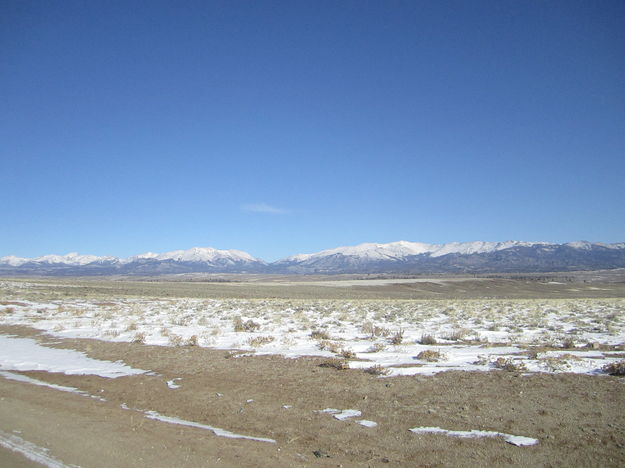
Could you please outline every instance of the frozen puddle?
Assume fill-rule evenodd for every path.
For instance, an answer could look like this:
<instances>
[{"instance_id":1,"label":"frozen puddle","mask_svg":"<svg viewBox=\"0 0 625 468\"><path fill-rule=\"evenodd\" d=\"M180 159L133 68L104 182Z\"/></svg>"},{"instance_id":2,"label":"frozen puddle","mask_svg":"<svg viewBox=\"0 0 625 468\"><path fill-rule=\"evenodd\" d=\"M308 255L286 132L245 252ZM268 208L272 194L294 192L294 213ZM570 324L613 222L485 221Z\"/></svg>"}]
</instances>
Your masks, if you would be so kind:
<instances>
[{"instance_id":1,"label":"frozen puddle","mask_svg":"<svg viewBox=\"0 0 625 468\"><path fill-rule=\"evenodd\" d=\"M73 387L63 386L46 382L26 376L20 374L16 374L12 372L0 371L0 376L10 380L27 383L33 385L46 387L61 391L78 394L84 396L96 399L100 401L106 401L104 398L90 394Z\"/></svg>"},{"instance_id":2,"label":"frozen puddle","mask_svg":"<svg viewBox=\"0 0 625 468\"><path fill-rule=\"evenodd\" d=\"M319 411L321 413L325 413L332 414L334 418L341 421L352 418L361 416L362 415L361 411L352 409L341 410L333 408L327 408ZM366 420L355 420L356 423L366 427L372 428L377 426L377 422Z\"/></svg>"},{"instance_id":3,"label":"frozen puddle","mask_svg":"<svg viewBox=\"0 0 625 468\"><path fill-rule=\"evenodd\" d=\"M410 431L416 433L439 434L455 437L468 438L493 437L502 437L506 442L516 446L529 446L538 444L539 441L536 439L522 436L518 436L499 432L474 430L468 431L458 431L448 430L437 427L418 427L410 429Z\"/></svg>"},{"instance_id":4,"label":"frozen puddle","mask_svg":"<svg viewBox=\"0 0 625 468\"><path fill-rule=\"evenodd\" d=\"M47 467L50 468L68 468L65 464L48 454L48 450L42 447L40 447L17 436L0 430L0 446L20 454L29 460Z\"/></svg>"},{"instance_id":5,"label":"frozen puddle","mask_svg":"<svg viewBox=\"0 0 625 468\"><path fill-rule=\"evenodd\" d=\"M95 375L108 378L114 378L145 373L148 371L133 368L119 361L113 362L93 359L78 351L67 349L48 348L29 338L10 337L5 335L0 335L0 370L11 371L42 371L62 373L69 375Z\"/></svg>"},{"instance_id":6,"label":"frozen puddle","mask_svg":"<svg viewBox=\"0 0 625 468\"><path fill-rule=\"evenodd\" d=\"M173 417L164 416L155 411L146 411L144 413L147 418L169 423L181 425L203 429L212 431L216 436L238 439L243 439L257 441L261 442L276 443L275 439L255 437L238 434L219 428Z\"/></svg>"}]
</instances>

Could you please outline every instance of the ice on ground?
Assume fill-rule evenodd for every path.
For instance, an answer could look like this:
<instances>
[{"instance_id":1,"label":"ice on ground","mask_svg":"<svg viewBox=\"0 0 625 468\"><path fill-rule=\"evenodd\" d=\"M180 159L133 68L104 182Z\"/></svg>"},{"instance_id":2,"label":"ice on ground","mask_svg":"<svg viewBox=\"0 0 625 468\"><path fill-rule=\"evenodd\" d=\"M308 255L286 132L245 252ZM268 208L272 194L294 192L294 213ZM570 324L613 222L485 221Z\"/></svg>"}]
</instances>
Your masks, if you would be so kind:
<instances>
[{"instance_id":1,"label":"ice on ground","mask_svg":"<svg viewBox=\"0 0 625 468\"><path fill-rule=\"evenodd\" d=\"M40 447L13 434L10 434L0 430L0 446L20 454L29 460L47 467L50 468L69 468L65 464L52 456L48 454L48 449Z\"/></svg>"},{"instance_id":2,"label":"ice on ground","mask_svg":"<svg viewBox=\"0 0 625 468\"><path fill-rule=\"evenodd\" d=\"M362 414L360 410L349 409L341 410L333 408L326 408L317 412L331 414L338 420L344 420L352 418L361 416ZM355 420L356 423L366 427L372 428L378 425L376 422L368 420Z\"/></svg>"},{"instance_id":3,"label":"ice on ground","mask_svg":"<svg viewBox=\"0 0 625 468\"><path fill-rule=\"evenodd\" d=\"M366 427L371 428L377 427L378 424L376 422L368 420L356 420L355 422L361 425Z\"/></svg>"},{"instance_id":4,"label":"ice on ground","mask_svg":"<svg viewBox=\"0 0 625 468\"><path fill-rule=\"evenodd\" d=\"M348 409L346 409L337 414L334 414L333 417L338 420L344 420L350 418L361 416L362 413L358 410Z\"/></svg>"},{"instance_id":5,"label":"ice on ground","mask_svg":"<svg viewBox=\"0 0 625 468\"><path fill-rule=\"evenodd\" d=\"M182 386L178 384L175 382L181 380L181 378L174 378L174 379L167 381L167 384L168 388L173 389L177 389L181 387Z\"/></svg>"},{"instance_id":6,"label":"ice on ground","mask_svg":"<svg viewBox=\"0 0 625 468\"><path fill-rule=\"evenodd\" d=\"M458 431L443 429L439 427L416 427L409 430L414 433L439 434L453 437L470 438L493 437L501 437L508 443L518 446L529 446L538 444L538 439L522 436L513 435L505 433L490 431L473 430L467 431Z\"/></svg>"},{"instance_id":7,"label":"ice on ground","mask_svg":"<svg viewBox=\"0 0 625 468\"><path fill-rule=\"evenodd\" d=\"M107 401L104 398L87 393L74 387L63 386L46 382L23 375L5 371L0 371L0 376L1 376L7 379L30 384L40 386L46 387L65 392L78 394L82 396L85 396L96 399L100 401Z\"/></svg>"},{"instance_id":8,"label":"ice on ground","mask_svg":"<svg viewBox=\"0 0 625 468\"><path fill-rule=\"evenodd\" d=\"M74 350L43 347L33 339L12 337L0 334L0 370L17 371L42 371L63 373L69 375L95 375L110 378L114 378L145 373L145 370L132 368L121 362L113 362L89 358L84 353Z\"/></svg>"},{"instance_id":9,"label":"ice on ground","mask_svg":"<svg viewBox=\"0 0 625 468\"><path fill-rule=\"evenodd\" d=\"M169 423L187 426L212 431L215 435L228 438L252 440L261 442L276 443L275 439L255 437L238 434L219 428L194 422L172 417L162 415L155 411L146 411L144 413L147 418Z\"/></svg>"}]
</instances>

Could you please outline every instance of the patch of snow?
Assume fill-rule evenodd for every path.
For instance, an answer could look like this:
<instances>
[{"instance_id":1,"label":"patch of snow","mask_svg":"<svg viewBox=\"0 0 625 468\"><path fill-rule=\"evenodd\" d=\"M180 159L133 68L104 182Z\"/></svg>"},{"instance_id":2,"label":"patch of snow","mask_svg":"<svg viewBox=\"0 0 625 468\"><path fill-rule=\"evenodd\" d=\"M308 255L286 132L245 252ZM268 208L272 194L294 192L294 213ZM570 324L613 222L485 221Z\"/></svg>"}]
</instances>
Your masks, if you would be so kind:
<instances>
[{"instance_id":1,"label":"patch of snow","mask_svg":"<svg viewBox=\"0 0 625 468\"><path fill-rule=\"evenodd\" d=\"M335 419L340 420L344 420L349 418L361 416L361 411L352 409L341 410L333 408L327 408L318 412L332 414Z\"/></svg>"},{"instance_id":2,"label":"patch of snow","mask_svg":"<svg viewBox=\"0 0 625 468\"><path fill-rule=\"evenodd\" d=\"M238 439L243 439L271 443L276 443L275 439L255 437L238 434L219 428L173 417L164 416L155 411L146 411L144 413L147 418L169 423L187 426L211 431L216 435L222 437Z\"/></svg>"},{"instance_id":3,"label":"patch of snow","mask_svg":"<svg viewBox=\"0 0 625 468\"><path fill-rule=\"evenodd\" d=\"M32 370L64 373L68 375L96 375L109 378L114 378L145 373L147 371L140 369L135 369L120 362L113 362L93 359L78 351L66 349L49 348L39 345L35 340L28 338L19 338L0 335L0 370L6 370L27 371Z\"/></svg>"},{"instance_id":4,"label":"patch of snow","mask_svg":"<svg viewBox=\"0 0 625 468\"><path fill-rule=\"evenodd\" d=\"M538 439L522 436L518 436L505 433L490 431L473 430L469 431L460 431L448 430L437 427L417 427L410 429L411 432L416 433L438 434L455 437L466 438L497 437L502 437L506 442L516 446L529 446L538 444Z\"/></svg>"},{"instance_id":5,"label":"patch of snow","mask_svg":"<svg viewBox=\"0 0 625 468\"><path fill-rule=\"evenodd\" d=\"M377 427L378 424L376 422L368 420L356 420L355 422L361 425L366 427L371 428Z\"/></svg>"},{"instance_id":6,"label":"patch of snow","mask_svg":"<svg viewBox=\"0 0 625 468\"><path fill-rule=\"evenodd\" d=\"M74 393L83 396L85 396L96 399L100 401L107 401L103 398L98 396L92 395L88 393L73 387L63 386L46 382L23 375L5 371L0 371L0 376L1 376L7 379L30 384L38 386L48 387L53 389L70 393Z\"/></svg>"},{"instance_id":7,"label":"patch of snow","mask_svg":"<svg viewBox=\"0 0 625 468\"><path fill-rule=\"evenodd\" d=\"M514 247L540 245L554 245L546 242L524 242L520 241L490 242L477 241L473 242L455 242L443 244L432 244L404 241L399 241L385 244L371 243L365 243L354 246L345 246L309 254L299 254L285 258L276 263L305 262L310 262L329 256L339 255L369 260L393 260L411 256L428 254L432 257L438 257L450 254L459 254L466 255L480 253L489 253Z\"/></svg>"},{"instance_id":8,"label":"patch of snow","mask_svg":"<svg viewBox=\"0 0 625 468\"><path fill-rule=\"evenodd\" d=\"M173 389L177 389L181 387L181 385L176 384L176 381L181 380L181 378L174 378L174 379L167 381L167 384L168 388Z\"/></svg>"},{"instance_id":9,"label":"patch of snow","mask_svg":"<svg viewBox=\"0 0 625 468\"><path fill-rule=\"evenodd\" d=\"M29 460L47 467L50 468L66 468L69 466L48 454L48 449L36 445L23 439L20 437L0 430L0 446L20 454Z\"/></svg>"}]
</instances>

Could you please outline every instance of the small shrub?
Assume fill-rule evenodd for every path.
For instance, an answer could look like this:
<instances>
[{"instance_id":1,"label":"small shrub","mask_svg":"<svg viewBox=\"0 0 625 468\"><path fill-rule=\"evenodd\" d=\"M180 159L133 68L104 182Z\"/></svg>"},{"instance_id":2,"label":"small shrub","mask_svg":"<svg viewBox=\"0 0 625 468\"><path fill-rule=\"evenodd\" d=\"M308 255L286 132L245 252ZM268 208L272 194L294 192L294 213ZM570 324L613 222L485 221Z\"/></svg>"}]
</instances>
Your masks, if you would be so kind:
<instances>
[{"instance_id":1,"label":"small shrub","mask_svg":"<svg viewBox=\"0 0 625 468\"><path fill-rule=\"evenodd\" d=\"M432 345L437 344L437 341L435 337L429 334L423 334L420 339L418 343L425 345Z\"/></svg>"},{"instance_id":2,"label":"small shrub","mask_svg":"<svg viewBox=\"0 0 625 468\"><path fill-rule=\"evenodd\" d=\"M519 372L528 371L523 363L515 363L512 358L499 357L493 362L494 367L500 369L511 372Z\"/></svg>"},{"instance_id":3,"label":"small shrub","mask_svg":"<svg viewBox=\"0 0 625 468\"><path fill-rule=\"evenodd\" d=\"M565 349L570 349L575 348L575 341L571 338L566 337L562 342L561 346Z\"/></svg>"},{"instance_id":4,"label":"small shrub","mask_svg":"<svg viewBox=\"0 0 625 468\"><path fill-rule=\"evenodd\" d=\"M603 371L611 375L618 376L625 376L625 360L604 365L602 368Z\"/></svg>"},{"instance_id":5,"label":"small shrub","mask_svg":"<svg viewBox=\"0 0 625 468\"><path fill-rule=\"evenodd\" d=\"M381 376L382 375L387 375L391 372L389 370L378 364L374 365L374 366L367 368L364 369L364 372L371 375Z\"/></svg>"},{"instance_id":6,"label":"small shrub","mask_svg":"<svg viewBox=\"0 0 625 468\"><path fill-rule=\"evenodd\" d=\"M331 338L329 334L325 331L321 330L313 330L310 335L311 338L317 340L330 340Z\"/></svg>"},{"instance_id":7,"label":"small shrub","mask_svg":"<svg viewBox=\"0 0 625 468\"><path fill-rule=\"evenodd\" d=\"M404 330L403 329L399 329L391 338L390 340L391 344L396 345L400 345L403 341Z\"/></svg>"},{"instance_id":8,"label":"small shrub","mask_svg":"<svg viewBox=\"0 0 625 468\"><path fill-rule=\"evenodd\" d=\"M368 323L363 324L362 329L364 333L368 334L371 338L380 337L385 337L390 335L390 330L383 327L377 326L370 322L366 322Z\"/></svg>"},{"instance_id":9,"label":"small shrub","mask_svg":"<svg viewBox=\"0 0 625 468\"><path fill-rule=\"evenodd\" d=\"M463 328L459 329L454 330L445 336L443 337L447 340L452 341L459 341L463 339L471 332L470 330Z\"/></svg>"},{"instance_id":10,"label":"small shrub","mask_svg":"<svg viewBox=\"0 0 625 468\"><path fill-rule=\"evenodd\" d=\"M198 337L197 335L193 335L187 339L185 343L188 346L198 346Z\"/></svg>"},{"instance_id":11,"label":"small shrub","mask_svg":"<svg viewBox=\"0 0 625 468\"><path fill-rule=\"evenodd\" d=\"M354 359L356 356L355 352L349 349L342 349L339 354L345 359Z\"/></svg>"},{"instance_id":12,"label":"small shrub","mask_svg":"<svg viewBox=\"0 0 625 468\"><path fill-rule=\"evenodd\" d=\"M169 344L173 346L180 346L183 344L183 340L182 336L171 333L169 335Z\"/></svg>"},{"instance_id":13,"label":"small shrub","mask_svg":"<svg viewBox=\"0 0 625 468\"><path fill-rule=\"evenodd\" d=\"M144 332L137 332L133 338L132 341L132 343L141 344L145 344L145 342L146 336Z\"/></svg>"},{"instance_id":14,"label":"small shrub","mask_svg":"<svg viewBox=\"0 0 625 468\"><path fill-rule=\"evenodd\" d=\"M132 322L127 325L126 331L133 331L137 330L138 327L136 322Z\"/></svg>"},{"instance_id":15,"label":"small shrub","mask_svg":"<svg viewBox=\"0 0 625 468\"><path fill-rule=\"evenodd\" d=\"M419 353L416 358L420 360L422 360L430 362L436 362L442 360L444 357L444 355L438 351L430 350L426 350Z\"/></svg>"},{"instance_id":16,"label":"small shrub","mask_svg":"<svg viewBox=\"0 0 625 468\"><path fill-rule=\"evenodd\" d=\"M567 360L562 358L562 355L557 357L545 357L540 360L541 364L545 366L550 372L565 371L569 369L570 365Z\"/></svg>"},{"instance_id":17,"label":"small shrub","mask_svg":"<svg viewBox=\"0 0 625 468\"><path fill-rule=\"evenodd\" d=\"M346 360L340 359L329 359L319 364L319 367L333 368L339 370L344 370L349 369L349 364Z\"/></svg>"},{"instance_id":18,"label":"small shrub","mask_svg":"<svg viewBox=\"0 0 625 468\"><path fill-rule=\"evenodd\" d=\"M527 355L529 359L536 360L538 357L539 351L535 349L528 349L526 352Z\"/></svg>"},{"instance_id":19,"label":"small shrub","mask_svg":"<svg viewBox=\"0 0 625 468\"><path fill-rule=\"evenodd\" d=\"M233 319L233 326L235 332L252 332L257 330L260 328L260 324L257 323L252 320L243 321L241 317L238 316Z\"/></svg>"},{"instance_id":20,"label":"small shrub","mask_svg":"<svg viewBox=\"0 0 625 468\"><path fill-rule=\"evenodd\" d=\"M490 363L489 357L486 355L478 355L478 360L472 363L475 365L480 365L484 366L485 365L489 365Z\"/></svg>"},{"instance_id":21,"label":"small shrub","mask_svg":"<svg viewBox=\"0 0 625 468\"><path fill-rule=\"evenodd\" d=\"M369 353L374 353L383 351L386 347L386 345L382 343L375 343L364 352Z\"/></svg>"},{"instance_id":22,"label":"small shrub","mask_svg":"<svg viewBox=\"0 0 625 468\"><path fill-rule=\"evenodd\" d=\"M252 346L253 347L259 347L272 342L276 339L272 336L257 336L259 337L255 337L251 338L247 341L248 345Z\"/></svg>"},{"instance_id":23,"label":"small shrub","mask_svg":"<svg viewBox=\"0 0 625 468\"><path fill-rule=\"evenodd\" d=\"M342 351L342 347L339 343L328 340L323 340L319 342L317 346L322 350L326 350L332 352L336 354L340 353Z\"/></svg>"}]
</instances>

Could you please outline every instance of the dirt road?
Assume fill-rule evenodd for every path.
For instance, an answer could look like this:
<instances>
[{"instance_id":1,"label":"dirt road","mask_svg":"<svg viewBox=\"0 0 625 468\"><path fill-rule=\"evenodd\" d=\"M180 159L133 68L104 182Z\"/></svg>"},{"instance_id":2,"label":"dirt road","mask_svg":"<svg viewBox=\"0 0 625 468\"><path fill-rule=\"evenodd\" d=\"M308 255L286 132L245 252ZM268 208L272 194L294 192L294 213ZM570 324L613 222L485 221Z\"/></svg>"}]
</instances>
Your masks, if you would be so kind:
<instances>
[{"instance_id":1,"label":"dirt road","mask_svg":"<svg viewBox=\"0 0 625 468\"><path fill-rule=\"evenodd\" d=\"M66 465L95 466L510 466L624 466L625 462L625 380L614 377L593 377L581 375L523 375L501 371L486 373L450 372L431 377L379 378L360 371L319 367L322 358L284 359L278 356L236 357L231 353L194 347L160 347L89 340L61 340L56 346L85 351L92 359L122 360L133 367L153 370L153 375L137 375L114 379L35 372L20 373L45 382L76 388L100 399L0 378L0 430L48 450L48 454ZM488 430L536 438L539 442L536 446L518 447L497 438L464 439L412 433L409 428L431 426L457 430ZM236 434L274 439L276 443L220 437L210 430L147 419L145 411L224 429ZM0 466L29 466L27 460L4 448L0 450ZM339 420L319 411L328 408L360 410L360 417ZM0 333L40 337L35 331L22 327L1 327ZM366 427L356 422L361 419L377 422L377 427ZM179 388L173 390L167 383L175 378Z\"/></svg>"}]
</instances>

